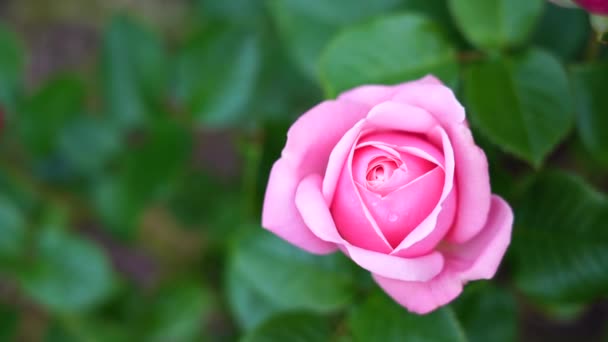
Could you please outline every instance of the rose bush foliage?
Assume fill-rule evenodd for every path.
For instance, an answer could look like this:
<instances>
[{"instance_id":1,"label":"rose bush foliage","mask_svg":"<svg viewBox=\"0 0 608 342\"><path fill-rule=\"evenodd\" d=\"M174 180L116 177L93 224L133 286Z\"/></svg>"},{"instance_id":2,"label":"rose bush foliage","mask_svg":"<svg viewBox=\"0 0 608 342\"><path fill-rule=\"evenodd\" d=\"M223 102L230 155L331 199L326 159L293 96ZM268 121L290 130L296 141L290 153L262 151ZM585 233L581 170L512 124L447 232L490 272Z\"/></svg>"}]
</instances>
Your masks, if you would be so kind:
<instances>
[{"instance_id":1,"label":"rose bush foliage","mask_svg":"<svg viewBox=\"0 0 608 342\"><path fill-rule=\"evenodd\" d=\"M607 224L608 112L608 45L598 44L596 32L603 32L607 19L585 0L569 9L544 0L279 0L107 1L95 7L59 0L35 7L32 0L7 0L1 10L0 47L0 341L332 341L502 341L605 340L608 243Z\"/></svg>"}]
</instances>

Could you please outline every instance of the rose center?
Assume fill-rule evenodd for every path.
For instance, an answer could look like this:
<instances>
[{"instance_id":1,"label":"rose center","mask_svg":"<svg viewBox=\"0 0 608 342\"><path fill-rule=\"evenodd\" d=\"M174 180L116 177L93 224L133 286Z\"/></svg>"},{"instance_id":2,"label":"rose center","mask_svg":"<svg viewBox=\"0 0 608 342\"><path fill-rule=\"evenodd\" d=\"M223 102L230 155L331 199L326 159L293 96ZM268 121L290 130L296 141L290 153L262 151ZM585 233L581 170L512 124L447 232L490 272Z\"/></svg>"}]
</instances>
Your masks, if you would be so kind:
<instances>
[{"instance_id":1,"label":"rose center","mask_svg":"<svg viewBox=\"0 0 608 342\"><path fill-rule=\"evenodd\" d=\"M402 163L394 160L387 157L382 156L374 159L370 162L367 169L366 176L367 185L374 188L379 186L389 181L393 175L394 171L400 167Z\"/></svg>"}]
</instances>

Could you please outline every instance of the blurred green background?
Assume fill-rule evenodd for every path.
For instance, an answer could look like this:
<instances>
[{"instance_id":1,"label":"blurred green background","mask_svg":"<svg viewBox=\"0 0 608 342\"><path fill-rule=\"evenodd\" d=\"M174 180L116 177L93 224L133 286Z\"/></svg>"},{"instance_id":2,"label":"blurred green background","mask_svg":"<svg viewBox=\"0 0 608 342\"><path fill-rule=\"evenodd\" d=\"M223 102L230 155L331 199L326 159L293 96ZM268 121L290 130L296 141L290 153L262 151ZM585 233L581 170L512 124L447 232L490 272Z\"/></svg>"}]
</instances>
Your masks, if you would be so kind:
<instances>
[{"instance_id":1,"label":"blurred green background","mask_svg":"<svg viewBox=\"0 0 608 342\"><path fill-rule=\"evenodd\" d=\"M608 341L608 48L597 43L584 11L559 8L539 0L124 0L5 0L0 5L0 341L236 341ZM412 316L381 293L368 274L341 255L309 256L259 228L263 194L270 167L284 145L287 128L300 114L322 100L361 83L401 83L433 72L451 86L465 105L476 139L489 156L493 190L508 199L515 210L516 220L512 246L495 280L470 284L456 302L427 316Z\"/></svg>"}]
</instances>

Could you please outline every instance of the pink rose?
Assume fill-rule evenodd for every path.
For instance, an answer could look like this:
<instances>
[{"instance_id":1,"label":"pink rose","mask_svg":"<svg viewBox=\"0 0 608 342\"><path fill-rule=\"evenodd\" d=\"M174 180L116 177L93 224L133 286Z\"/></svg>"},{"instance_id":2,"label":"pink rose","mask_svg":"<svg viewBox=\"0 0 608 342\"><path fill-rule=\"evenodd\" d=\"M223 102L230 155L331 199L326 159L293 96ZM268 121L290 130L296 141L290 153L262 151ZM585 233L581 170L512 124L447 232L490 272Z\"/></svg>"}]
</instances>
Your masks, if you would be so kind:
<instances>
[{"instance_id":1,"label":"pink rose","mask_svg":"<svg viewBox=\"0 0 608 342\"><path fill-rule=\"evenodd\" d=\"M583 8L592 13L602 15L608 15L608 0L574 0L579 6Z\"/></svg>"},{"instance_id":2,"label":"pink rose","mask_svg":"<svg viewBox=\"0 0 608 342\"><path fill-rule=\"evenodd\" d=\"M475 145L465 119L465 112L451 90L434 77L428 76L422 79L394 86L365 85L343 93L337 99L323 102L302 115L291 127L281 157L273 166L267 188L262 219L263 226L289 242L312 253L325 254L339 249L359 265L372 273L375 280L393 299L413 312L427 313L451 301L461 293L463 284L469 281L493 277L510 241L513 215L507 203L499 197L491 195L487 162L483 151Z\"/></svg>"},{"instance_id":3,"label":"pink rose","mask_svg":"<svg viewBox=\"0 0 608 342\"><path fill-rule=\"evenodd\" d=\"M558 5L565 6L571 6L573 2L577 5L591 13L601 15L608 15L608 0L550 0Z\"/></svg>"}]
</instances>

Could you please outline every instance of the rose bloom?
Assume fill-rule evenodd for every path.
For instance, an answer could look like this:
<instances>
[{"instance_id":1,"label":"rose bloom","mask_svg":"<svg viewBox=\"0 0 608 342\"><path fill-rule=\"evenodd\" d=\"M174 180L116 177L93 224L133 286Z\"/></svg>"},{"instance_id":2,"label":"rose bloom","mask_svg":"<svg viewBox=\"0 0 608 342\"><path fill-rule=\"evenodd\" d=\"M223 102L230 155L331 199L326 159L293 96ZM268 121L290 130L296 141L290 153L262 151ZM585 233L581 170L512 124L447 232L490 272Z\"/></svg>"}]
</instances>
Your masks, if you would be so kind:
<instances>
[{"instance_id":1,"label":"rose bloom","mask_svg":"<svg viewBox=\"0 0 608 342\"><path fill-rule=\"evenodd\" d=\"M608 16L608 0L550 0L550 1L562 6L570 6L577 5L589 12L594 14Z\"/></svg>"},{"instance_id":2,"label":"rose bloom","mask_svg":"<svg viewBox=\"0 0 608 342\"><path fill-rule=\"evenodd\" d=\"M499 197L491 194L487 161L484 153L474 142L465 118L465 111L449 88L431 75L422 79L394 86L365 85L343 93L335 100L322 102L301 116L288 131L286 144L278 161L273 165L266 191L262 222L262 226L298 247L313 253L324 254L340 250L360 266L369 271L382 289L396 301L411 311L422 314L429 312L451 301L461 293L463 285L468 281L493 277L510 241L513 215L509 205Z\"/></svg>"}]
</instances>

